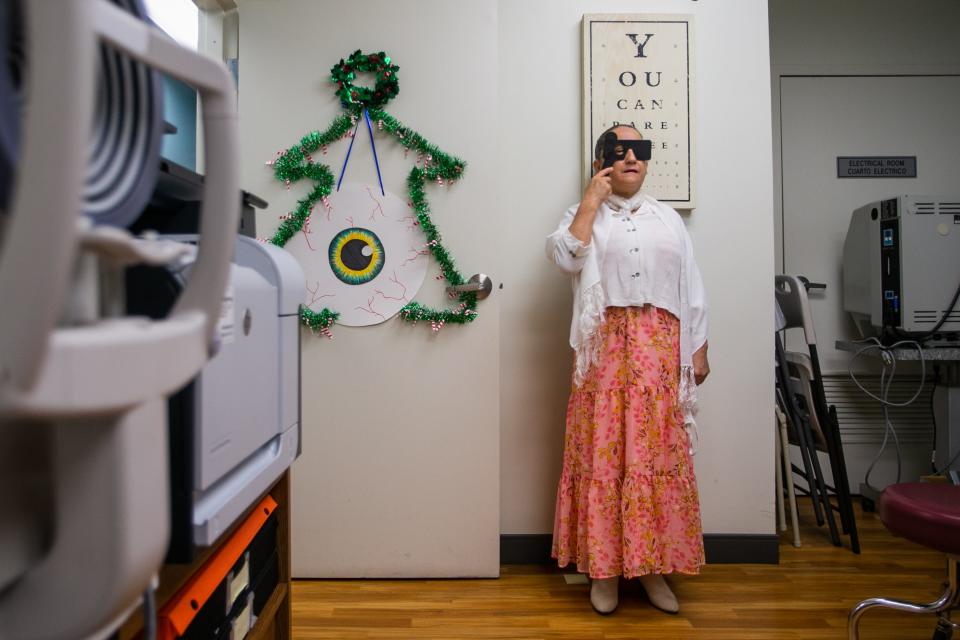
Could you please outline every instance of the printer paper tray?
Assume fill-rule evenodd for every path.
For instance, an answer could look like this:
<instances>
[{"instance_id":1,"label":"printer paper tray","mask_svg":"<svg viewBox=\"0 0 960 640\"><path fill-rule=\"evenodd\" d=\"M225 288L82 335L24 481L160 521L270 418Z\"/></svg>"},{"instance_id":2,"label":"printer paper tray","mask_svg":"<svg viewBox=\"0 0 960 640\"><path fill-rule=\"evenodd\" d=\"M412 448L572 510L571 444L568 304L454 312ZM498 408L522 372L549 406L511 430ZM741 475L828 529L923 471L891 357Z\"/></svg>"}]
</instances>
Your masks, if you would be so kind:
<instances>
[{"instance_id":1,"label":"printer paper tray","mask_svg":"<svg viewBox=\"0 0 960 640\"><path fill-rule=\"evenodd\" d=\"M295 424L268 442L205 492L195 492L193 515L193 543L202 546L210 546L252 505L293 462L298 451L299 425Z\"/></svg>"}]
</instances>

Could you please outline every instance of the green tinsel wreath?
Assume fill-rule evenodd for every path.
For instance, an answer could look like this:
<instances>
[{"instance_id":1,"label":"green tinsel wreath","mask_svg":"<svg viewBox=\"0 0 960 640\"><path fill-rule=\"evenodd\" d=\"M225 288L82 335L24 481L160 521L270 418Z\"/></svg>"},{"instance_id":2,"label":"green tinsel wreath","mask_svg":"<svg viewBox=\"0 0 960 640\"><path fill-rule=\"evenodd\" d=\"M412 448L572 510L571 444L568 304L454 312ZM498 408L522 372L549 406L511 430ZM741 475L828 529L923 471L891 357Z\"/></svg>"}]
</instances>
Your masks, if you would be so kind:
<instances>
[{"instance_id":1,"label":"green tinsel wreath","mask_svg":"<svg viewBox=\"0 0 960 640\"><path fill-rule=\"evenodd\" d=\"M413 166L407 178L409 202L427 239L426 246L438 264L445 280L453 287L467 282L456 267L452 256L443 244L439 232L431 219L425 189L426 183L449 184L463 176L466 166L463 160L447 154L368 100L377 100L380 106L399 92L396 77L397 66L382 52L366 56L358 50L345 63L342 59L332 70L332 80L339 85L338 93L344 106L352 114L338 116L324 132L313 131L267 164L273 167L275 177L289 186L303 178L311 179L315 185L306 196L298 200L295 210L286 216L270 242L281 247L303 228L315 205L320 201L325 207L335 182L333 174L327 165L314 162L312 154L319 150L326 154L327 146L348 136L365 108L378 129L388 133L407 150L414 151L423 159L423 166ZM431 309L413 300L399 311L400 317L409 322L428 321L435 332L447 323L464 324L472 322L477 316L477 298L475 292L464 292L456 295L457 305L452 309ZM330 337L329 327L336 322L340 314L326 307L317 313L302 305L300 315L303 324ZM356 70L366 71L364 65L377 65L378 80L383 75L384 81L372 90L349 85ZM376 94L377 87L381 88L381 96Z\"/></svg>"},{"instance_id":2,"label":"green tinsel wreath","mask_svg":"<svg viewBox=\"0 0 960 640\"><path fill-rule=\"evenodd\" d=\"M398 94L399 88L397 77L398 66L391 64L391 58L382 51L365 55L358 49L346 61L342 59L331 68L331 81L339 86L336 93L340 98L343 107L355 111L364 108L372 109L381 107ZM371 88L353 85L357 73L369 72L375 75L375 86Z\"/></svg>"}]
</instances>

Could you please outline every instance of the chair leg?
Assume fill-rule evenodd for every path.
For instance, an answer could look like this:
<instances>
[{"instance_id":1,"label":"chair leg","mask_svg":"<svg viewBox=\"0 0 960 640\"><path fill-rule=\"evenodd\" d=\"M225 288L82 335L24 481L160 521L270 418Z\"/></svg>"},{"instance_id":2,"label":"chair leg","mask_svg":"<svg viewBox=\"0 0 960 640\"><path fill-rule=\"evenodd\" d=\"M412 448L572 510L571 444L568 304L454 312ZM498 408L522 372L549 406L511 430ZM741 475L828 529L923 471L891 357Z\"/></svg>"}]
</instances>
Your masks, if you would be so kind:
<instances>
[{"instance_id":1,"label":"chair leg","mask_svg":"<svg viewBox=\"0 0 960 640\"><path fill-rule=\"evenodd\" d=\"M808 485L808 492L812 502L816 522L819 527L826 522L829 526L831 542L836 546L842 546L832 514L832 509L823 474L817 454L815 442L809 420L805 418L796 399L796 395L791 383L784 349L778 334L775 338L775 349L777 364L777 382L785 398L785 410L795 427L804 468L804 476Z\"/></svg>"},{"instance_id":2,"label":"chair leg","mask_svg":"<svg viewBox=\"0 0 960 640\"><path fill-rule=\"evenodd\" d=\"M960 628L958 624L953 622L942 613L937 626L937 627L931 640L950 640L953 636L953 631Z\"/></svg>"},{"instance_id":3,"label":"chair leg","mask_svg":"<svg viewBox=\"0 0 960 640\"><path fill-rule=\"evenodd\" d=\"M814 376L811 386L816 407L814 407L828 444L831 468L837 499L843 533L849 535L852 552L859 554L860 548L852 500L850 493L840 430L835 408L827 405L819 356L816 344L808 344Z\"/></svg>"},{"instance_id":4,"label":"chair leg","mask_svg":"<svg viewBox=\"0 0 960 640\"><path fill-rule=\"evenodd\" d=\"M792 475L792 466L790 458L789 448L785 445L788 441L786 418L783 414L778 412L780 441L782 444L781 450L783 470L785 479L793 533L793 542L794 546L799 548L801 545L799 530L799 517Z\"/></svg>"},{"instance_id":5,"label":"chair leg","mask_svg":"<svg viewBox=\"0 0 960 640\"><path fill-rule=\"evenodd\" d=\"M838 447L837 455L839 468L838 489L838 495L843 494L845 503L841 503L841 508L845 505L849 529L848 533L850 538L851 548L854 553L860 553L859 537L855 517L853 500L851 494L840 434L839 423L835 406L831 405L828 411Z\"/></svg>"},{"instance_id":6,"label":"chair leg","mask_svg":"<svg viewBox=\"0 0 960 640\"><path fill-rule=\"evenodd\" d=\"M831 541L834 546L842 546L842 544L836 522L833 516L833 511L824 475L820 463L814 443L813 434L808 421L805 419L801 419L801 430L804 434L806 443L810 443L808 450L814 472L814 479L816 483L817 493L823 504L824 512L824 518L828 526Z\"/></svg>"},{"instance_id":7,"label":"chair leg","mask_svg":"<svg viewBox=\"0 0 960 640\"><path fill-rule=\"evenodd\" d=\"M797 421L798 426L799 444L800 453L805 471L803 476L807 482L807 490L813 504L815 519L817 526L823 526L825 523L824 509L821 503L826 501L819 491L820 485L818 481L820 472L818 466L815 469L814 460L818 463L815 450L811 450L807 444L807 440L802 418Z\"/></svg>"},{"instance_id":8,"label":"chair leg","mask_svg":"<svg viewBox=\"0 0 960 640\"><path fill-rule=\"evenodd\" d=\"M958 587L957 564L959 559L955 557L948 557L948 581L946 589L942 596L935 601L927 604L917 604L895 599L879 598L872 598L862 601L852 609L848 617L848 640L859 640L859 623L862 616L867 610L878 607L888 608L913 613L933 613L938 614L958 606Z\"/></svg>"},{"instance_id":9,"label":"chair leg","mask_svg":"<svg viewBox=\"0 0 960 640\"><path fill-rule=\"evenodd\" d=\"M775 481L776 503L778 518L778 530L782 532L787 530L784 504L783 485L781 476L782 472L782 459L781 455L782 445L779 429L777 427L775 441Z\"/></svg>"},{"instance_id":10,"label":"chair leg","mask_svg":"<svg viewBox=\"0 0 960 640\"><path fill-rule=\"evenodd\" d=\"M829 499L826 494L819 494L821 473L816 455L816 450L812 446L812 441L808 436L807 432L809 428L802 416L789 380L789 376L784 349L779 335L775 335L775 350L777 366L775 370L777 383L780 389L785 412L794 425L799 442L799 447L804 469L803 477L806 479L817 525L821 527L824 523L824 511L830 512ZM821 510L821 500L824 504L824 510Z\"/></svg>"}]
</instances>

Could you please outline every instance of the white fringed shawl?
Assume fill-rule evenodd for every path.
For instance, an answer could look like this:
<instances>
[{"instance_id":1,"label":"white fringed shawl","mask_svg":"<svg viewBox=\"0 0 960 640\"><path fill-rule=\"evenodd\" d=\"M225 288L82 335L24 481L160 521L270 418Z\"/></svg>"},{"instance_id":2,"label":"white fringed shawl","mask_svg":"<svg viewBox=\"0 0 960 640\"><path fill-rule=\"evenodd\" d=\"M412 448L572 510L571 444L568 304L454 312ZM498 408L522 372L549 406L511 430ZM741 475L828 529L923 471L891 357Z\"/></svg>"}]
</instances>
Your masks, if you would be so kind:
<instances>
[{"instance_id":1,"label":"white fringed shawl","mask_svg":"<svg viewBox=\"0 0 960 640\"><path fill-rule=\"evenodd\" d=\"M601 279L601 270L614 212L622 210L635 211L646 201L667 227L674 231L682 247L680 278L680 382L677 401L684 412L684 420L688 427L695 427L694 416L697 410L697 392L693 369L692 354L706 342L707 330L705 293L699 271L694 258L692 244L683 221L677 212L670 207L643 193L637 193L630 200L611 195L598 211L593 227L592 246L581 270L573 275L574 304L569 343L576 353L574 383L579 386L587 372L599 358L600 338L598 330L604 319L605 296ZM553 256L562 235L567 232L578 208L573 205L568 211L557 230L547 238L547 254Z\"/></svg>"}]
</instances>

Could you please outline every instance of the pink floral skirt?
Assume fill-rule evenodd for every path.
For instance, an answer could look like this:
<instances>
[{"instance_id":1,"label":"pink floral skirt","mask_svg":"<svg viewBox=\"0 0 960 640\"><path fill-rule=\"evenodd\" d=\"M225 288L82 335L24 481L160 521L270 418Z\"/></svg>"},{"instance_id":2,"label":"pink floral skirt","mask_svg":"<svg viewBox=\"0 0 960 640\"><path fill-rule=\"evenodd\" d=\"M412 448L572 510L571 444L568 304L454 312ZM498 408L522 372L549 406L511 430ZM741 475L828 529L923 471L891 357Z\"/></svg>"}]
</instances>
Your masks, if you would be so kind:
<instances>
[{"instance_id":1,"label":"pink floral skirt","mask_svg":"<svg viewBox=\"0 0 960 640\"><path fill-rule=\"evenodd\" d=\"M575 561L578 570L595 578L618 576L629 578L647 574L698 573L704 559L699 500L689 444L677 398L679 379L679 320L669 312L653 307L607 307L601 331L603 342L599 362L588 372L581 388L573 388L568 402L563 466L557 496L552 553L562 568Z\"/></svg>"}]
</instances>

